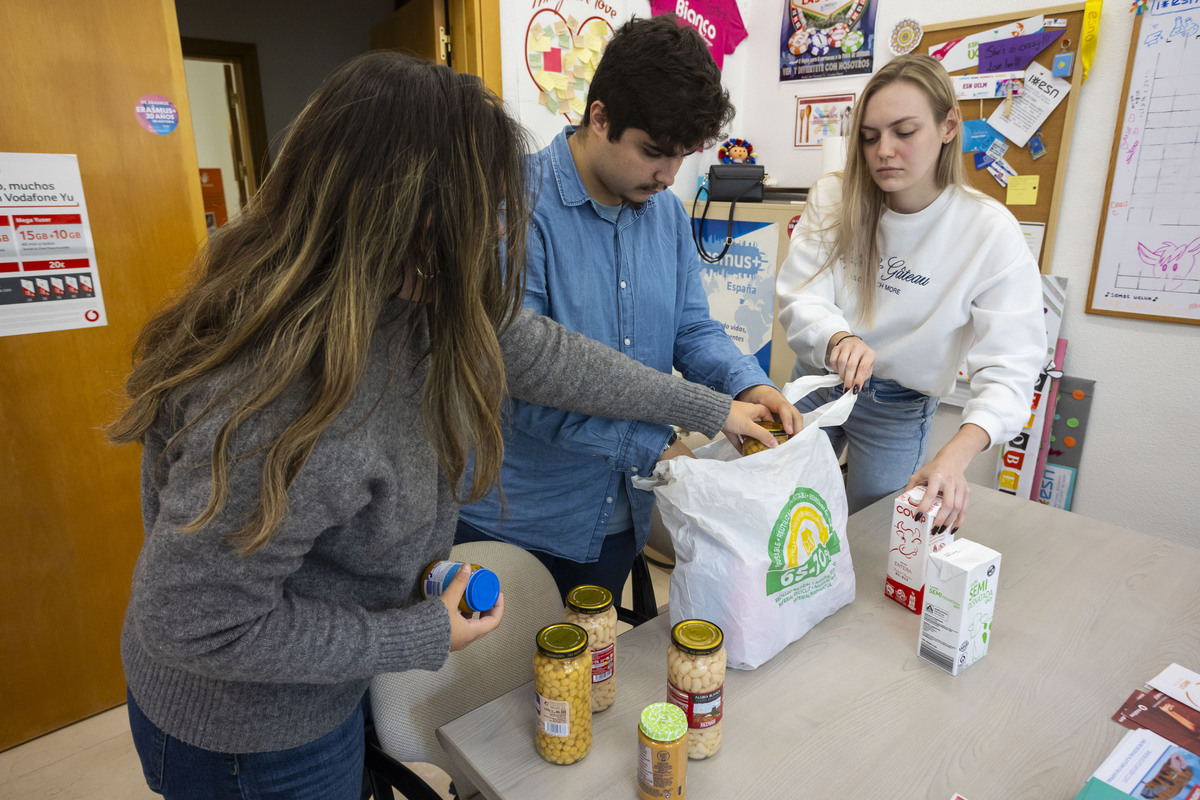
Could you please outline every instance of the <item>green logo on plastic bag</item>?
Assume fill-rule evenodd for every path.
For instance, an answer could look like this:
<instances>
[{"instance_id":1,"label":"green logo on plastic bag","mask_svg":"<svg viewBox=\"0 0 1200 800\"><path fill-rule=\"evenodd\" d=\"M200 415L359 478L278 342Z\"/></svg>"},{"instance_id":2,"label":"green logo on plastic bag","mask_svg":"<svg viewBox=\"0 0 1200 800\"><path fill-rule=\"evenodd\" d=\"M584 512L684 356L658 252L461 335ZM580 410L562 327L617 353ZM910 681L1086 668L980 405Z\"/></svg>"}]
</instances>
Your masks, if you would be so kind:
<instances>
[{"instance_id":1,"label":"green logo on plastic bag","mask_svg":"<svg viewBox=\"0 0 1200 800\"><path fill-rule=\"evenodd\" d=\"M781 511L772 529L768 544L768 550L771 561L766 577L766 592L768 596L820 575L826 571L832 562L832 557L840 552L840 542L833 525L831 514L823 497L814 489L802 487L796 489Z\"/></svg>"}]
</instances>

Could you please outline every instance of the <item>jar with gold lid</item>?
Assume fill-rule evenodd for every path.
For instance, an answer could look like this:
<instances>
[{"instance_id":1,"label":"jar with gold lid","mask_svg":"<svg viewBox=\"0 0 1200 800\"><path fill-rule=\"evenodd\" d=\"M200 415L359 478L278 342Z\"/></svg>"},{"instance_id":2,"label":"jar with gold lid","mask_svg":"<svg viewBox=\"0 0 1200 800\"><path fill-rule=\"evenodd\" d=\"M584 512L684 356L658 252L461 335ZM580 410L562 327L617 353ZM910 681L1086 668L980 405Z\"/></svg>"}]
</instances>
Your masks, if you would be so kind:
<instances>
[{"instance_id":1,"label":"jar with gold lid","mask_svg":"<svg viewBox=\"0 0 1200 800\"><path fill-rule=\"evenodd\" d=\"M688 724L688 757L694 759L705 759L716 753L721 744L724 697L723 688L726 669L726 654L723 645L723 633L718 625L708 621L694 619L681 621L673 627L667 653L668 671L668 700L684 710Z\"/></svg>"},{"instance_id":2,"label":"jar with gold lid","mask_svg":"<svg viewBox=\"0 0 1200 800\"><path fill-rule=\"evenodd\" d=\"M786 432L782 424L777 422L768 421L766 422L759 422L760 426L769 431L780 445L786 442L791 437ZM760 452L769 448L759 440L749 437L743 437L742 441L743 455L748 455Z\"/></svg>"},{"instance_id":3,"label":"jar with gold lid","mask_svg":"<svg viewBox=\"0 0 1200 800\"><path fill-rule=\"evenodd\" d=\"M592 696L591 709L593 713L605 710L614 702L616 694L616 637L617 613L611 592L603 587L592 585L582 585L571 590L567 595L563 621L579 625L587 632L589 639L588 645L592 660L591 687Z\"/></svg>"},{"instance_id":4,"label":"jar with gold lid","mask_svg":"<svg viewBox=\"0 0 1200 800\"><path fill-rule=\"evenodd\" d=\"M592 742L591 707L591 658L588 648L588 634L581 626L567 623L558 623L543 628L536 636L537 650L534 657L536 720L535 745L537 752L547 761L558 764L572 764L584 758L590 750Z\"/></svg>"}]
</instances>

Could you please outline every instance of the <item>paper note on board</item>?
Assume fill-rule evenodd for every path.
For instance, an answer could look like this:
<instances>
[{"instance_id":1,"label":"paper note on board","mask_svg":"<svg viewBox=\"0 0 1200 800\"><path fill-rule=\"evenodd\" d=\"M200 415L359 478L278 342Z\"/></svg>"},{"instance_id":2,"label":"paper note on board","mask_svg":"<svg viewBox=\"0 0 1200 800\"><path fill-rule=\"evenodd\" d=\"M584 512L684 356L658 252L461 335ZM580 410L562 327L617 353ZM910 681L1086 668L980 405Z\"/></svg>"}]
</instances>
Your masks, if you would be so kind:
<instances>
[{"instance_id":1,"label":"paper note on board","mask_svg":"<svg viewBox=\"0 0 1200 800\"><path fill-rule=\"evenodd\" d=\"M941 62L944 68L949 72L976 67L978 63L978 50L980 43L997 39L1020 36L1042 30L1044 16L1037 15L1002 27L974 34L929 48L929 55Z\"/></svg>"},{"instance_id":2,"label":"paper note on board","mask_svg":"<svg viewBox=\"0 0 1200 800\"><path fill-rule=\"evenodd\" d=\"M1021 175L1008 178L1006 205L1036 205L1037 199L1039 179L1039 175Z\"/></svg>"},{"instance_id":3,"label":"paper note on board","mask_svg":"<svg viewBox=\"0 0 1200 800\"><path fill-rule=\"evenodd\" d=\"M1065 97L1071 88L1071 84L1053 76L1051 72L1039 63L1033 61L1025 72L1025 92L1012 100L1009 116L1004 115L1004 104L1000 104L988 119L988 124L1020 147L1024 147L1030 138Z\"/></svg>"},{"instance_id":4,"label":"paper note on board","mask_svg":"<svg viewBox=\"0 0 1200 800\"><path fill-rule=\"evenodd\" d=\"M1032 60L1053 41L1062 35L1062 30L1043 30L1027 35L981 43L979 51L979 72L986 73L1026 69Z\"/></svg>"},{"instance_id":5,"label":"paper note on board","mask_svg":"<svg viewBox=\"0 0 1200 800\"><path fill-rule=\"evenodd\" d=\"M1011 96L1019 96L1023 91L1023 71L1015 71L978 75L951 76L955 89L956 98L960 100L1005 98L1011 92Z\"/></svg>"}]
</instances>

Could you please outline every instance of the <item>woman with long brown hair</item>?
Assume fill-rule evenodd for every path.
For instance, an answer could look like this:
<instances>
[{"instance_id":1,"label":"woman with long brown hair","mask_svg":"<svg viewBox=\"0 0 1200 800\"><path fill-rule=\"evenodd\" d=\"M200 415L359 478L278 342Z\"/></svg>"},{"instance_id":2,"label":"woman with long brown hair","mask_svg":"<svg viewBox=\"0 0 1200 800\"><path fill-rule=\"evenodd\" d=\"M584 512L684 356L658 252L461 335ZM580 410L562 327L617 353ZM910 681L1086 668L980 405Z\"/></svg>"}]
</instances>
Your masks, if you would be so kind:
<instances>
[{"instance_id":1,"label":"woman with long brown hair","mask_svg":"<svg viewBox=\"0 0 1200 800\"><path fill-rule=\"evenodd\" d=\"M380 672L439 668L448 654L497 627L504 603L478 618L464 618L455 608L467 580L463 569L443 597L423 601L417 584L422 566L449 554L460 501L486 493L496 481L502 456L501 411L508 395L607 416L631 416L772 441L752 420L769 412L647 368L520 308L527 207L522 132L478 79L389 52L355 58L328 79L296 120L262 189L241 215L217 232L198 258L196 283L143 329L127 389L133 403L109 431L113 441L143 443L142 493L146 539L137 566L122 639L131 725L149 784L167 797L357 798L362 768L362 701L370 678ZM456 493L470 469L472 496Z\"/></svg>"},{"instance_id":2,"label":"woman with long brown hair","mask_svg":"<svg viewBox=\"0 0 1200 800\"><path fill-rule=\"evenodd\" d=\"M798 357L796 372L836 372L843 380L841 387L812 394L800 404L820 404L845 391L859 393L854 409L843 427L825 429L838 449L848 443L847 493L851 512L903 489L924 484L928 489L918 511L925 513L939 496L943 505L933 522L938 530L956 529L966 517L969 493L964 470L977 454L1016 435L1029 414L1033 385L1046 352L1038 269L1015 219L1003 205L970 188L961 163L961 115L950 78L941 64L923 53L893 59L871 78L854 110L845 170L815 182L777 282L781 322ZM932 418L940 396L952 391L964 355L970 371L971 393L956 435L929 460L925 458Z\"/></svg>"}]
</instances>

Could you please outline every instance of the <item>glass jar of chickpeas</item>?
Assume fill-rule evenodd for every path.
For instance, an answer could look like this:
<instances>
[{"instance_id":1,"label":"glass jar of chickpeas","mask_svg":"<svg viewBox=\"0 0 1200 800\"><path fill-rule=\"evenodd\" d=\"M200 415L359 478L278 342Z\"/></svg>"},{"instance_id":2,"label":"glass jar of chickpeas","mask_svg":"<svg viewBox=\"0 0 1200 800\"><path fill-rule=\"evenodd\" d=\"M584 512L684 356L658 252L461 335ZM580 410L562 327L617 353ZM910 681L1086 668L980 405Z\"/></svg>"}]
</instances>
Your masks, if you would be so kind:
<instances>
[{"instance_id":1,"label":"glass jar of chickpeas","mask_svg":"<svg viewBox=\"0 0 1200 800\"><path fill-rule=\"evenodd\" d=\"M578 625L561 623L544 627L536 636L537 650L534 656L536 719L535 748L546 761L558 764L573 764L586 756L592 744L591 703L591 658L588 649L588 633Z\"/></svg>"},{"instance_id":2,"label":"glass jar of chickpeas","mask_svg":"<svg viewBox=\"0 0 1200 800\"><path fill-rule=\"evenodd\" d=\"M591 685L591 709L593 713L605 710L614 703L616 692L616 654L615 649L617 614L611 591L602 587L593 585L583 585L573 589L567 594L564 621L578 625L587 632L589 639L588 645L592 660Z\"/></svg>"},{"instance_id":3,"label":"glass jar of chickpeas","mask_svg":"<svg viewBox=\"0 0 1200 800\"><path fill-rule=\"evenodd\" d=\"M681 621L673 627L667 654L668 670L668 700L681 708L686 713L688 724L688 757L692 759L705 759L716 753L720 746L722 736L723 688L726 669L726 653L723 646L723 633L716 624L703 620L694 619Z\"/></svg>"}]
</instances>

